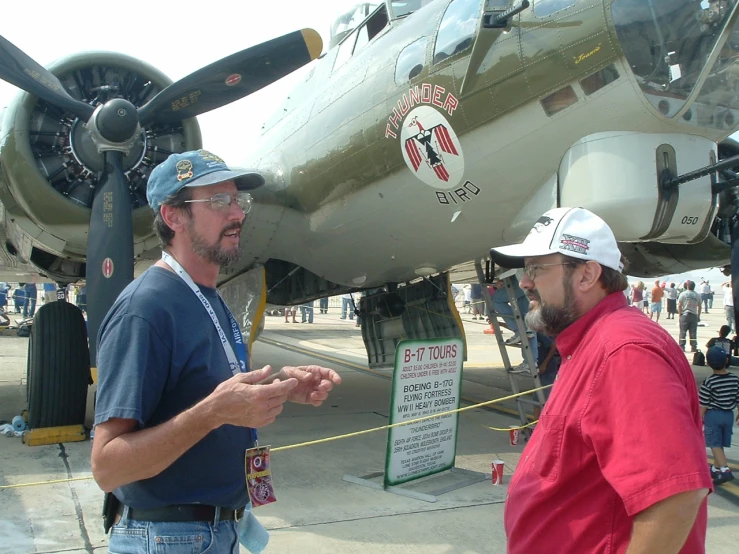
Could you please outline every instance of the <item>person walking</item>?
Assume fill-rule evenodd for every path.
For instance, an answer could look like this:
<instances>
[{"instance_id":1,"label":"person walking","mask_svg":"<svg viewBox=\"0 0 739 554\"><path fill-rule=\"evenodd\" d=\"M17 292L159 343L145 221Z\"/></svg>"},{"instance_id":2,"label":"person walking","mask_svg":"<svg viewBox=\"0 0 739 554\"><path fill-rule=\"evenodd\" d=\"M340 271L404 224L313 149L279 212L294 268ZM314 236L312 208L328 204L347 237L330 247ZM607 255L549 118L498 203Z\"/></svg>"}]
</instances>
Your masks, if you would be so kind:
<instances>
[{"instance_id":1,"label":"person walking","mask_svg":"<svg viewBox=\"0 0 739 554\"><path fill-rule=\"evenodd\" d=\"M711 288L708 280L702 280L699 289L700 296L702 301L704 305L704 313L708 315L710 297L711 293Z\"/></svg>"},{"instance_id":2,"label":"person walking","mask_svg":"<svg viewBox=\"0 0 739 554\"><path fill-rule=\"evenodd\" d=\"M340 319L345 320L347 317L347 313L350 320L354 320L354 302L351 293L347 293L342 295L342 303L341 314Z\"/></svg>"},{"instance_id":3,"label":"person walking","mask_svg":"<svg viewBox=\"0 0 739 554\"><path fill-rule=\"evenodd\" d=\"M677 314L677 305L678 291L675 287L675 283L670 283L670 287L665 289L666 302L667 308L667 319L675 319L675 315Z\"/></svg>"},{"instance_id":4,"label":"person walking","mask_svg":"<svg viewBox=\"0 0 739 554\"><path fill-rule=\"evenodd\" d=\"M269 535L251 513L251 498L267 500L262 487L248 491L244 458L268 460L267 447L257 447L257 430L273 422L287 401L319 406L341 379L333 370L317 366L285 367L274 375L269 366L251 371L247 347L237 322L215 288L221 267L237 262L244 218L252 203L247 189L262 185L263 177L251 171L232 172L220 158L204 150L172 155L152 171L147 184L147 199L155 214L154 228L163 248L162 258L124 289L102 322L98 337L98 383L91 465L95 482L109 495L106 513L111 512L109 552L205 552L221 554L238 552L239 542L253 552L263 551Z\"/></svg>"},{"instance_id":5,"label":"person walking","mask_svg":"<svg viewBox=\"0 0 739 554\"><path fill-rule=\"evenodd\" d=\"M640 280L639 282L632 286L632 291L631 295L632 301L632 305L641 311L643 310L643 295L644 285Z\"/></svg>"},{"instance_id":6,"label":"person walking","mask_svg":"<svg viewBox=\"0 0 739 554\"><path fill-rule=\"evenodd\" d=\"M53 302L57 300L56 295L56 285L53 283L46 283L46 282L42 284L43 294L43 299L45 304Z\"/></svg>"},{"instance_id":7,"label":"person walking","mask_svg":"<svg viewBox=\"0 0 739 554\"><path fill-rule=\"evenodd\" d=\"M24 308L25 304L25 292L23 288L24 283L20 283L13 291L14 308L16 314L20 314Z\"/></svg>"},{"instance_id":8,"label":"person walking","mask_svg":"<svg viewBox=\"0 0 739 554\"><path fill-rule=\"evenodd\" d=\"M310 301L301 305L301 323L306 323L306 320L309 324L313 324L314 315L314 301Z\"/></svg>"},{"instance_id":9,"label":"person walking","mask_svg":"<svg viewBox=\"0 0 739 554\"><path fill-rule=\"evenodd\" d=\"M732 283L730 281L722 284L722 288L724 293L723 298L723 303L726 319L730 329L736 332L735 323L735 316L733 294Z\"/></svg>"},{"instance_id":10,"label":"person walking","mask_svg":"<svg viewBox=\"0 0 739 554\"><path fill-rule=\"evenodd\" d=\"M36 306L37 300L37 295L38 291L35 283L25 283L24 287L24 291L25 301L23 309L23 317L26 318L30 317L30 318L34 317L35 313Z\"/></svg>"},{"instance_id":11,"label":"person walking","mask_svg":"<svg viewBox=\"0 0 739 554\"><path fill-rule=\"evenodd\" d=\"M711 468L713 483L717 485L733 480L734 476L728 464L724 448L730 448L734 422L739 423L739 415L734 416L734 411L739 403L739 377L726 371L729 365L729 355L721 346L715 346L708 349L706 353L706 362L713 370L713 374L704 380L699 389L699 394L701 413L704 423L704 431L706 446L711 449L714 459L714 463Z\"/></svg>"},{"instance_id":12,"label":"person walking","mask_svg":"<svg viewBox=\"0 0 739 554\"><path fill-rule=\"evenodd\" d=\"M695 292L695 284L692 280L686 282L687 289L680 294L677 301L678 307L678 315L680 328L679 333L679 344L681 349L685 352L686 338L686 333L689 333L690 337L691 352L697 352L697 326L700 319L701 311L701 296Z\"/></svg>"},{"instance_id":13,"label":"person walking","mask_svg":"<svg viewBox=\"0 0 739 554\"><path fill-rule=\"evenodd\" d=\"M329 299L328 297L324 297L319 300L319 305L320 313L323 314L328 314Z\"/></svg>"},{"instance_id":14,"label":"person walking","mask_svg":"<svg viewBox=\"0 0 739 554\"><path fill-rule=\"evenodd\" d=\"M508 489L504 519L508 554L624 552L704 554L707 522L707 493L713 488L706 461L696 383L689 364L672 337L662 327L628 307L622 291L628 286L614 233L600 217L582 208L555 208L541 216L523 243L491 249L492 260L504 268L525 268L520 285L531 301L526 320L531 329L553 337L562 361L556 381L536 427L523 452ZM645 370L659 389L644 386Z\"/></svg>"},{"instance_id":15,"label":"person walking","mask_svg":"<svg viewBox=\"0 0 739 554\"><path fill-rule=\"evenodd\" d=\"M664 294L664 289L660 285L660 281L656 279L655 285L651 293L650 318L651 319L656 315L655 323L659 321L659 320L662 309L662 298Z\"/></svg>"},{"instance_id":16,"label":"person walking","mask_svg":"<svg viewBox=\"0 0 739 554\"><path fill-rule=\"evenodd\" d=\"M286 324L290 322L289 318L291 314L292 316L292 323L297 323L296 317L297 311L297 306L286 306L284 310L285 320Z\"/></svg>"}]
</instances>

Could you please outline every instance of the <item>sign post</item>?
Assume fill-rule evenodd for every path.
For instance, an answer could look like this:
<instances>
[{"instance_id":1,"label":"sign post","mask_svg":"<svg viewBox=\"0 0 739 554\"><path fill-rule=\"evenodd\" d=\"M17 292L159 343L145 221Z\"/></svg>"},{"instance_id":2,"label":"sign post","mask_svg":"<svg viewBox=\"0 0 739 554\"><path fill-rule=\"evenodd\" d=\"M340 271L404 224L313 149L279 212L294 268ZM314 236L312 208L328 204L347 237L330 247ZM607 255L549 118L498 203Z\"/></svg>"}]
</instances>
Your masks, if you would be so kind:
<instances>
[{"instance_id":1,"label":"sign post","mask_svg":"<svg viewBox=\"0 0 739 554\"><path fill-rule=\"evenodd\" d=\"M462 364L464 353L462 339L403 340L397 345L393 379L390 415L390 425L456 409L460 405ZM384 487L390 487L453 468L456 452L458 414L454 413L412 424L391 428L388 437L384 478Z\"/></svg>"}]
</instances>

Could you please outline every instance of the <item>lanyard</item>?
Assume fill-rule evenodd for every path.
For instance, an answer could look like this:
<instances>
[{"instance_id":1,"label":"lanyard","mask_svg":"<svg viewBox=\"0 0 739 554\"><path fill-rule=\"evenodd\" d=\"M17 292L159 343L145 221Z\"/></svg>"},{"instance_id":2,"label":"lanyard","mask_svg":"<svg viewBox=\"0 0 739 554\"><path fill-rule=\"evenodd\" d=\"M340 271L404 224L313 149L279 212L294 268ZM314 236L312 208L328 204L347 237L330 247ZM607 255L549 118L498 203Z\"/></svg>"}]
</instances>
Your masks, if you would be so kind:
<instances>
[{"instance_id":1,"label":"lanyard","mask_svg":"<svg viewBox=\"0 0 739 554\"><path fill-rule=\"evenodd\" d=\"M241 331L233 315L216 290L218 297L225 311L229 318L236 348L235 352L228 340L209 301L202 293L197 285L185 270L169 253L162 251L162 261L170 266L189 287L201 302L211 319L219 336L223 348L233 375L247 371L246 360L246 350ZM257 434L255 429L251 429L252 441L257 444Z\"/></svg>"}]
</instances>

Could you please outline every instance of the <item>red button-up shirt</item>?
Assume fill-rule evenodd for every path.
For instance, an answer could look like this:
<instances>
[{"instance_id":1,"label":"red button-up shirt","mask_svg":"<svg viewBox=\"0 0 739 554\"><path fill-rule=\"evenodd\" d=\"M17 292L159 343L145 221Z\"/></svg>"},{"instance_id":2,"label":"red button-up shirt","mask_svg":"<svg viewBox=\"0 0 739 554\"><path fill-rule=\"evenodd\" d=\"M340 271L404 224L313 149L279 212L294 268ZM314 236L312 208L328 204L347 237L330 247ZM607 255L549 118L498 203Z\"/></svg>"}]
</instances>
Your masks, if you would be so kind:
<instances>
[{"instance_id":1,"label":"red button-up shirt","mask_svg":"<svg viewBox=\"0 0 739 554\"><path fill-rule=\"evenodd\" d=\"M511 481L504 515L509 554L594 553L621 554L627 550L635 515L663 499L682 492L704 488L712 489L703 436L695 378L683 352L671 336L637 309L629 307L621 292L609 295L557 337L556 343L563 360L554 388ZM705 499L681 554L703 554L707 522L707 509Z\"/></svg>"}]
</instances>

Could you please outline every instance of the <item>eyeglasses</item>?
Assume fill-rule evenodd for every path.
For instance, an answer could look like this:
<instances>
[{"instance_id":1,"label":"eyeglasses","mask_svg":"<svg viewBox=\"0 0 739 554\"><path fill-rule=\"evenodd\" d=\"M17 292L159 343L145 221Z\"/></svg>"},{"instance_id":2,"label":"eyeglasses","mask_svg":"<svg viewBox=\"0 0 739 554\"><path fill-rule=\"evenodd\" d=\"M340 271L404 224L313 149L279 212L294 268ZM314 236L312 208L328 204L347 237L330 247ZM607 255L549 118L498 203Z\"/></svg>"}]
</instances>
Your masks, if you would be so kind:
<instances>
[{"instance_id":1,"label":"eyeglasses","mask_svg":"<svg viewBox=\"0 0 739 554\"><path fill-rule=\"evenodd\" d=\"M218 193L207 199L187 200L184 203L202 203L209 202L212 210L219 212L226 212L235 200L246 215L251 210L253 199L251 195L248 192L240 191L234 194L232 193Z\"/></svg>"},{"instance_id":2,"label":"eyeglasses","mask_svg":"<svg viewBox=\"0 0 739 554\"><path fill-rule=\"evenodd\" d=\"M562 262L560 263L538 264L528 264L524 266L523 270L527 277L531 280L535 280L538 271L543 268L547 267L560 266L575 265L579 265L574 262Z\"/></svg>"}]
</instances>

